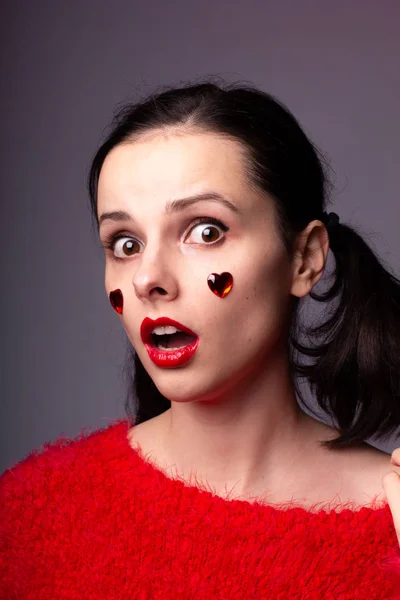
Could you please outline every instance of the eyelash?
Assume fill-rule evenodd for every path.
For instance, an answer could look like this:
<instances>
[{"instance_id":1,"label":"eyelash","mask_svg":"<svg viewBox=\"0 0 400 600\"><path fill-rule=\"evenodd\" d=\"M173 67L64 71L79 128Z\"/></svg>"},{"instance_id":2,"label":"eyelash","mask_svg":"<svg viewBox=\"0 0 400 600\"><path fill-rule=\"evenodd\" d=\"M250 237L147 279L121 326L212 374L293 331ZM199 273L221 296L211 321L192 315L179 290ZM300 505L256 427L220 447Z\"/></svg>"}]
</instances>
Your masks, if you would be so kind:
<instances>
[{"instance_id":1,"label":"eyelash","mask_svg":"<svg viewBox=\"0 0 400 600\"><path fill-rule=\"evenodd\" d=\"M106 249L113 251L116 243L119 239L125 238L136 239L126 233L122 232L117 233L108 235L105 239L103 244ZM194 221L190 230L191 231L195 226L203 223L208 224L212 224L217 226L225 232L229 231L229 227L219 220L212 217L200 217ZM126 260L122 258L113 256L115 261ZM216 245L221 240L217 240L217 241L210 244L204 244L207 245Z\"/></svg>"}]
</instances>

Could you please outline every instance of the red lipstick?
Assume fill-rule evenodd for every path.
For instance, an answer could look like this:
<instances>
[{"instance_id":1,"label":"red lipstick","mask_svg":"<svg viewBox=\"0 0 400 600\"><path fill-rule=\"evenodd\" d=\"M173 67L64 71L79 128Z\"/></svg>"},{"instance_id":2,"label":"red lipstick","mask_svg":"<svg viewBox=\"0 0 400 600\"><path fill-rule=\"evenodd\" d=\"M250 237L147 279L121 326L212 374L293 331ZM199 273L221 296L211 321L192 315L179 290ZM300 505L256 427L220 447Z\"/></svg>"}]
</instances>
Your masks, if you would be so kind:
<instances>
[{"instance_id":1,"label":"red lipstick","mask_svg":"<svg viewBox=\"0 0 400 600\"><path fill-rule=\"evenodd\" d=\"M155 320L146 317L141 324L140 333L142 341L145 346L149 356L153 363L162 368L172 368L184 366L191 360L195 353L199 343L199 339L196 333L191 330L180 323L167 317L162 317ZM173 349L166 349L158 348L155 344L152 333L155 328L162 326L173 326L181 332L185 333L195 338L195 340L182 347Z\"/></svg>"}]
</instances>

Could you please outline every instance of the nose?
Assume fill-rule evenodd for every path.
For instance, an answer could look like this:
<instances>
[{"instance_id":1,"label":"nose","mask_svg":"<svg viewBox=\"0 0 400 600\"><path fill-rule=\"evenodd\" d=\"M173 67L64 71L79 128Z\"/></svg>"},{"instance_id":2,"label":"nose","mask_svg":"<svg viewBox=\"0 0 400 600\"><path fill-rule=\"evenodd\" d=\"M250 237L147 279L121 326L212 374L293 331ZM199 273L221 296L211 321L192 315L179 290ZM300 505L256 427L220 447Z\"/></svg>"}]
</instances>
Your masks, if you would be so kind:
<instances>
[{"instance_id":1,"label":"nose","mask_svg":"<svg viewBox=\"0 0 400 600\"><path fill-rule=\"evenodd\" d=\"M178 285L175 273L174 275L171 261L167 257L166 253L160 249L151 253L146 249L141 255L136 269L132 278L132 283L137 297L142 301L153 301L161 298L165 301L170 301L176 298L178 294Z\"/></svg>"}]
</instances>

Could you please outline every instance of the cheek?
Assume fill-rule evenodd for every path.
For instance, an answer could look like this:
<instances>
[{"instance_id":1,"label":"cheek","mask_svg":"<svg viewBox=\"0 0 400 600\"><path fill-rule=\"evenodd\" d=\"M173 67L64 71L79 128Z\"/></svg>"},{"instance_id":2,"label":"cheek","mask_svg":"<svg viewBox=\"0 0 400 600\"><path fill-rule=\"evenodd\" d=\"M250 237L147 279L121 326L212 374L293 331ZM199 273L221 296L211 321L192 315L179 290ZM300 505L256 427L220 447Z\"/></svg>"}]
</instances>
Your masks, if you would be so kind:
<instances>
[{"instance_id":1,"label":"cheek","mask_svg":"<svg viewBox=\"0 0 400 600\"><path fill-rule=\"evenodd\" d=\"M121 281L117 281L117 278L112 276L111 273L110 269L106 266L104 283L105 289L107 296L109 296L110 292L118 288L123 292Z\"/></svg>"},{"instance_id":2,"label":"cheek","mask_svg":"<svg viewBox=\"0 0 400 600\"><path fill-rule=\"evenodd\" d=\"M111 266L109 258L107 259L105 267L105 273L104 277L105 287L107 293L116 288L121 288L126 278L122 271L120 273L115 267Z\"/></svg>"},{"instance_id":3,"label":"cheek","mask_svg":"<svg viewBox=\"0 0 400 600\"><path fill-rule=\"evenodd\" d=\"M281 334L287 315L287 311L290 299L289 286L287 271L283 265L273 264L265 262L257 268L253 267L242 274L241 278L237 277L236 286L236 297L232 295L232 304L228 308L229 312L227 321L224 329L229 332L226 339L236 346L242 344L243 348L253 344L258 347L264 342L269 345L277 340Z\"/></svg>"},{"instance_id":4,"label":"cheek","mask_svg":"<svg viewBox=\"0 0 400 600\"><path fill-rule=\"evenodd\" d=\"M129 277L128 271L123 269L116 269L115 267L109 266L107 261L105 271L104 284L105 292L112 306L113 305L112 298L110 298L110 294L114 293L116 290L120 290L123 301L124 316L130 305L132 300L131 293L133 289L132 285L132 281Z\"/></svg>"}]
</instances>

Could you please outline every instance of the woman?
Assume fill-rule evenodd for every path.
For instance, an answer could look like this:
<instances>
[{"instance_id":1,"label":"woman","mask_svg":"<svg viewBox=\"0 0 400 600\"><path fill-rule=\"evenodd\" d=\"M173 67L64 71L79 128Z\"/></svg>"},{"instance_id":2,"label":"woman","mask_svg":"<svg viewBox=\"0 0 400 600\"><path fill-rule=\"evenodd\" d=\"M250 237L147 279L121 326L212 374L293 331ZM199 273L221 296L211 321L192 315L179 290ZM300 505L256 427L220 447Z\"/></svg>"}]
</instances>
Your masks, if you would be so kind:
<instances>
[{"instance_id":1,"label":"woman","mask_svg":"<svg viewBox=\"0 0 400 600\"><path fill-rule=\"evenodd\" d=\"M106 257L105 290L129 339L128 373L132 375L126 420L79 439L56 442L3 474L3 494L8 503L4 540L11 560L3 589L20 597L161 598L391 598L400 588L396 575L400 498L397 469L390 466L390 457L363 440L390 435L399 425L400 282L387 271L363 239L334 213L325 213L328 187L323 159L288 110L271 96L252 87L211 83L166 90L120 112L93 161L89 179L91 206ZM337 301L320 325L306 330L301 320L302 301L309 295L320 302ZM319 405L332 417L332 427L307 414L295 376L309 379ZM335 259L333 283L319 295L314 288L324 275L329 247ZM27 508L29 497L42 501Z\"/></svg>"}]
</instances>

